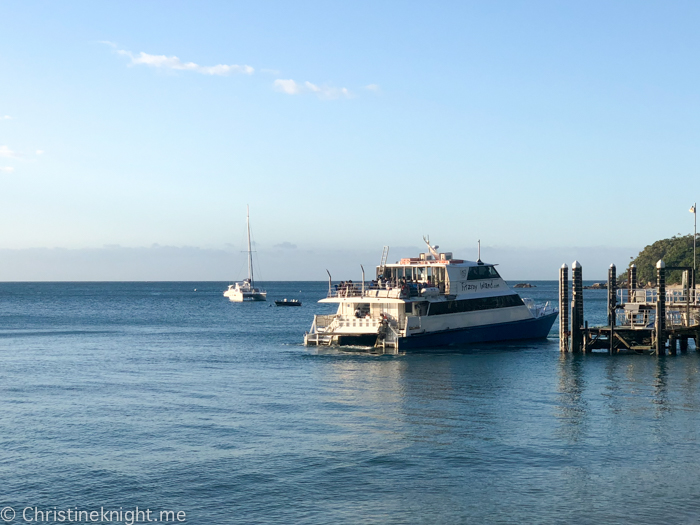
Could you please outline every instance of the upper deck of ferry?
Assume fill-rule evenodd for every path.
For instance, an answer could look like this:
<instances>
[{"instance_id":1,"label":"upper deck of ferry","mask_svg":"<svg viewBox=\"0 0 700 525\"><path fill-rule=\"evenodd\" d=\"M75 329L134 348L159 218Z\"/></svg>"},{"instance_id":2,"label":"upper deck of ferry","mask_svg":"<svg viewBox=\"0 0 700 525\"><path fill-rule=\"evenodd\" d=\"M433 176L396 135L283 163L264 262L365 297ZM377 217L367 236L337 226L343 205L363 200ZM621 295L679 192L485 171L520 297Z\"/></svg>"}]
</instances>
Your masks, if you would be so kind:
<instances>
[{"instance_id":1,"label":"upper deck of ferry","mask_svg":"<svg viewBox=\"0 0 700 525\"><path fill-rule=\"evenodd\" d=\"M508 293L508 287L496 270L494 264L453 258L451 252L441 253L431 250L432 253L421 253L419 257L411 258L403 258L393 264L384 262L376 268L376 279L369 282L342 282L334 287L329 285L329 293L324 302L357 301L363 299L386 300L400 302L408 300L443 300L447 297L469 292L486 294L499 293Z\"/></svg>"}]
</instances>

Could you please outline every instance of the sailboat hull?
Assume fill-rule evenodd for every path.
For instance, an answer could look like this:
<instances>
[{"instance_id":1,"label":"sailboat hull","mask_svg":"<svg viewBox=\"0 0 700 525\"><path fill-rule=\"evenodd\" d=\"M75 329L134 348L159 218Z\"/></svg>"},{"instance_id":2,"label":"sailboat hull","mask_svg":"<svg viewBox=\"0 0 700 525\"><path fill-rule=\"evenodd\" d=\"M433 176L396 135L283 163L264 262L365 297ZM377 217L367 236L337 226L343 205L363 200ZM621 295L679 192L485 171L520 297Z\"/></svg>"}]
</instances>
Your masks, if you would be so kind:
<instances>
[{"instance_id":1,"label":"sailboat hull","mask_svg":"<svg viewBox=\"0 0 700 525\"><path fill-rule=\"evenodd\" d=\"M225 291L224 296L228 297L230 301L235 302L261 301L266 301L266 292L234 292L230 293L226 292Z\"/></svg>"}]
</instances>

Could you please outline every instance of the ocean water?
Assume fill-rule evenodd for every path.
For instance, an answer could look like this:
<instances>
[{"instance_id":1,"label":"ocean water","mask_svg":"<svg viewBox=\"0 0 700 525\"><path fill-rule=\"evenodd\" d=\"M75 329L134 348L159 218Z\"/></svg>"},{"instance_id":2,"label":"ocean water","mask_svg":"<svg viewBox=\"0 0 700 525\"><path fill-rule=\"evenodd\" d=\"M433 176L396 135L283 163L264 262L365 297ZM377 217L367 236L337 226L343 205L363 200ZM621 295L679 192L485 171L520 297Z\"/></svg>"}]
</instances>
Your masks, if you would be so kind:
<instances>
[{"instance_id":1,"label":"ocean water","mask_svg":"<svg viewBox=\"0 0 700 525\"><path fill-rule=\"evenodd\" d=\"M0 283L0 508L12 507L15 523L59 522L58 511L85 511L80 521L126 523L160 518L160 511L182 512L172 521L199 524L256 523L640 523L700 523L700 359L695 351L673 357L587 355L560 355L555 331L544 341L486 345L394 356L302 347L301 342L314 314L334 310L315 303L327 290L327 283L266 283L270 298L301 298L301 308L278 308L269 303L234 304L221 295L227 283ZM605 319L605 291L586 291L586 317L593 325ZM523 296L556 302L557 283L539 281L537 288L521 290ZM111 521L86 519L89 511L114 511Z\"/></svg>"}]
</instances>

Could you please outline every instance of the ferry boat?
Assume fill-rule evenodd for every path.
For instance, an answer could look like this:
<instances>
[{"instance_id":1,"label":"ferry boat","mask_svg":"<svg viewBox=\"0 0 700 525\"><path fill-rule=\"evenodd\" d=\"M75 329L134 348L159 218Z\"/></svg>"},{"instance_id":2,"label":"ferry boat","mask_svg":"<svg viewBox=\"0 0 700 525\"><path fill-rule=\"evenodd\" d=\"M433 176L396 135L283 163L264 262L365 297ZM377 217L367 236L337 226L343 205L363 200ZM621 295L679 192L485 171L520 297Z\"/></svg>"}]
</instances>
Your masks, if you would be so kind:
<instances>
[{"instance_id":1,"label":"ferry boat","mask_svg":"<svg viewBox=\"0 0 700 525\"><path fill-rule=\"evenodd\" d=\"M250 231L249 220L249 210L247 206L247 214L246 221L247 231L248 277L241 282L237 282L228 286L227 290L224 291L223 295L233 302L256 301L266 301L267 292L259 288L255 287L254 282Z\"/></svg>"},{"instance_id":2,"label":"ferry boat","mask_svg":"<svg viewBox=\"0 0 700 525\"><path fill-rule=\"evenodd\" d=\"M304 336L304 345L336 345L373 346L396 351L484 342L546 338L558 314L558 309L549 304L537 305L530 299L523 299L509 287L492 264L482 262L479 254L477 261L454 259L451 252L440 253L424 238L429 250L415 258L403 258L395 264L387 264L388 247L384 248L380 264L377 268L376 279L367 284L363 278L361 283L344 282L332 287L330 279L328 296L319 303L338 303L337 313L330 315L315 315L311 328Z\"/></svg>"}]
</instances>

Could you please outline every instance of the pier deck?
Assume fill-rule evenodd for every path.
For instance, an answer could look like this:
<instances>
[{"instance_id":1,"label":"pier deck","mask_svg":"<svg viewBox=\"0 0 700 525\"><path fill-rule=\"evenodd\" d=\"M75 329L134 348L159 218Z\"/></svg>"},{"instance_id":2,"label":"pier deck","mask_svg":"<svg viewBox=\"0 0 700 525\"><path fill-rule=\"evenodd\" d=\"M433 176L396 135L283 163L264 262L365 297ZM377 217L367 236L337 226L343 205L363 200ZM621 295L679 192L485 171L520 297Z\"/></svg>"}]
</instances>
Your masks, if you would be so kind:
<instances>
[{"instance_id":1,"label":"pier deck","mask_svg":"<svg viewBox=\"0 0 700 525\"><path fill-rule=\"evenodd\" d=\"M597 350L606 350L609 354L626 353L653 353L657 355L676 354L678 350L685 353L692 339L696 351L700 351L700 297L695 286L695 272L693 268L683 267L667 267L661 259L657 264L657 287L653 289L637 288L635 265L630 266L627 289L617 289L616 270L614 263L609 269L607 286L608 294L608 323L604 326L589 327L583 316L583 302L582 267L577 261L572 266L572 295L569 327L569 300L568 267L564 264L560 270L560 348L561 352L588 353ZM681 270L683 274L683 283L680 289L667 290L665 284L666 270Z\"/></svg>"}]
</instances>

